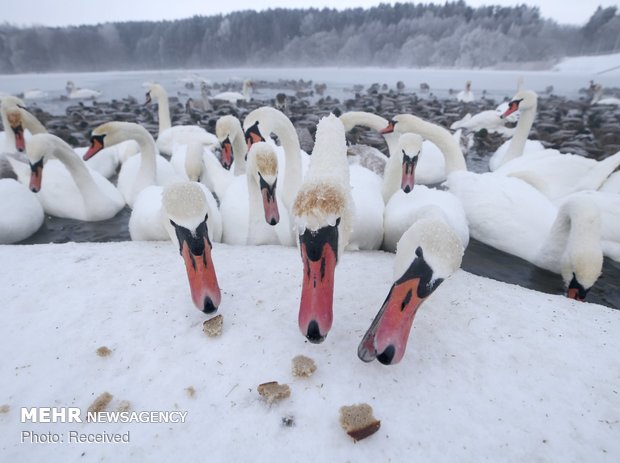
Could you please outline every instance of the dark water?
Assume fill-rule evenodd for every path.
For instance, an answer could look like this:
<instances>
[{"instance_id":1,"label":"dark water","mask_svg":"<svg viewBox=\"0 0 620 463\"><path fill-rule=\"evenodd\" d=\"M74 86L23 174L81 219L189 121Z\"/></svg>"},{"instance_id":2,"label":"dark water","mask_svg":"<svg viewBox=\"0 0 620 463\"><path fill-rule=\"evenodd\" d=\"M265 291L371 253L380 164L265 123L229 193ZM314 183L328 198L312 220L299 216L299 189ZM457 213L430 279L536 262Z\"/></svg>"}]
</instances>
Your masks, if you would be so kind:
<instances>
[{"instance_id":1,"label":"dark water","mask_svg":"<svg viewBox=\"0 0 620 463\"><path fill-rule=\"evenodd\" d=\"M522 259L495 249L475 240L471 239L463 260L462 268L471 273L550 294L564 294L564 287L560 275L541 269ZM37 244L75 242L105 242L130 240L128 226L131 210L127 207L113 218L98 222L84 222L47 216L42 227L34 235L18 244ZM606 258L604 262L603 273L588 295L588 301L620 310L620 264Z\"/></svg>"}]
</instances>

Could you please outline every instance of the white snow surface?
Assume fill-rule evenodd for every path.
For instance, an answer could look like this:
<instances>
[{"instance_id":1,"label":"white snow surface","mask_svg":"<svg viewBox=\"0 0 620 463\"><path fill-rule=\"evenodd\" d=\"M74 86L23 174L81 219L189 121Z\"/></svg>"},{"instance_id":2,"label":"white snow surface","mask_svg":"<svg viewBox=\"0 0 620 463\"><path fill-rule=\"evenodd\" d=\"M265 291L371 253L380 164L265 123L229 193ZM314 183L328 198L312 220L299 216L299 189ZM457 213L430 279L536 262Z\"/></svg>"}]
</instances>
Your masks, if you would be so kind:
<instances>
[{"instance_id":1,"label":"white snow surface","mask_svg":"<svg viewBox=\"0 0 620 463\"><path fill-rule=\"evenodd\" d=\"M614 54L609 54L589 56L581 56L565 58L553 67L553 71L568 72L582 72L590 74L608 74L620 75L620 53L616 53Z\"/></svg>"},{"instance_id":2,"label":"white snow surface","mask_svg":"<svg viewBox=\"0 0 620 463\"><path fill-rule=\"evenodd\" d=\"M272 246L250 247L215 243L212 254L222 292L223 334L211 339L201 331L206 316L193 307L182 259L170 241L0 246L1 353L0 378L0 421L0 460L8 462L187 461L448 462L618 462L620 453L620 311L534 291L457 271L423 304L416 317L405 356L399 365L364 364L356 357L357 346L383 302L392 283L393 254L376 251L342 254L335 274L334 327L322 345L308 344L297 327L302 268L298 248ZM20 423L20 407L79 407L84 411L105 390L114 396L107 410L115 410L123 400L135 411L188 411L186 423ZM376 434L355 443L339 425L339 407L366 401L382 424ZM85 433L130 433L130 443L67 443L69 430ZM257 394L257 386L271 380L290 385L291 398L269 405ZM318 368L312 377L296 378L291 373L291 359L300 353L314 359ZM20 443L23 431L60 433L66 443L51 444ZM113 350L107 358L95 354L100 345ZM282 417L292 417L293 426L283 426ZM192 398L186 391L190 386L196 391Z\"/></svg>"}]
</instances>

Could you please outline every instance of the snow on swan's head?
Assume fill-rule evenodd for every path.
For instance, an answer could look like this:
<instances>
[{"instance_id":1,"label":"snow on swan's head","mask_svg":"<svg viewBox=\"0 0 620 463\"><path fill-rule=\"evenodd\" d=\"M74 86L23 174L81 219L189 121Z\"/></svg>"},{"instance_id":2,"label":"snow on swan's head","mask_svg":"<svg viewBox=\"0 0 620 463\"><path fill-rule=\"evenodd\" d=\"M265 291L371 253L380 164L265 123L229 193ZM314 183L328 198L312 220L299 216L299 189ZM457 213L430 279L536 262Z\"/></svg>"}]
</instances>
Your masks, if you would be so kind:
<instances>
[{"instance_id":1,"label":"snow on swan's head","mask_svg":"<svg viewBox=\"0 0 620 463\"><path fill-rule=\"evenodd\" d=\"M273 147L271 144L264 142L259 142L253 144L248 153L247 160L247 174L248 181L258 186L262 199L265 217L266 222L273 226L279 222L280 218L276 198L276 189L278 174L278 159Z\"/></svg>"},{"instance_id":2,"label":"snow on swan's head","mask_svg":"<svg viewBox=\"0 0 620 463\"><path fill-rule=\"evenodd\" d=\"M169 185L164 188L162 195L162 206L171 227L167 227L173 242L178 243L180 253L184 260L193 301L197 308L206 313L212 313L216 311L221 301L221 295L213 262L211 256L212 246L207 225L209 206L204 192L200 185L194 182L181 182Z\"/></svg>"},{"instance_id":3,"label":"snow on swan's head","mask_svg":"<svg viewBox=\"0 0 620 463\"><path fill-rule=\"evenodd\" d=\"M376 358L385 365L398 363L404 356L410 332L416 312L421 305L445 279L451 275L460 267L464 250L459 238L447 224L442 212L430 205L430 209L425 217L415 222L402 236L397 246L396 260L394 266L394 282L383 305L362 340L358 348L358 357L368 363Z\"/></svg>"},{"instance_id":4,"label":"snow on swan's head","mask_svg":"<svg viewBox=\"0 0 620 463\"><path fill-rule=\"evenodd\" d=\"M293 212L299 236L302 261L304 267L300 307L298 321L301 332L313 343L319 343L323 341L331 328L333 317L333 298L335 269L339 255L348 241L350 233L351 214L350 207L351 201L349 187L348 166L346 158L346 145L343 125L334 115L322 118L318 125L310 168L307 177L299 191L293 206Z\"/></svg>"}]
</instances>

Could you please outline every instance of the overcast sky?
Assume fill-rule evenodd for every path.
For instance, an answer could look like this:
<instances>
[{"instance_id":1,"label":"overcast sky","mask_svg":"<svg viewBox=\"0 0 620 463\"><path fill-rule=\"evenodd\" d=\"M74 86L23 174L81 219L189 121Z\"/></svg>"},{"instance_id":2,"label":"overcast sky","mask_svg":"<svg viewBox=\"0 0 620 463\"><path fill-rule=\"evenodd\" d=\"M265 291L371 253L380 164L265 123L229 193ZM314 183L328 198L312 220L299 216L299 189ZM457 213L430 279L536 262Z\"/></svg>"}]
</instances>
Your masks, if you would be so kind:
<instances>
[{"instance_id":1,"label":"overcast sky","mask_svg":"<svg viewBox=\"0 0 620 463\"><path fill-rule=\"evenodd\" d=\"M317 0L311 1L303 0L153 0L147 1L125 0L2 0L0 20L21 26L37 25L58 26L89 24L117 21L177 19L200 15L210 15L250 9L262 10L280 7L286 8L331 7L339 9L374 6L383 3L396 3L388 0L333 0L329 1ZM561 24L583 25L596 9L598 5L606 6L619 5L619 0L467 0L467 4L474 6L499 4L510 5L525 4L539 6L543 17L554 19ZM421 3L432 3L434 0L426 0ZM443 0L434 2L443 4Z\"/></svg>"}]
</instances>

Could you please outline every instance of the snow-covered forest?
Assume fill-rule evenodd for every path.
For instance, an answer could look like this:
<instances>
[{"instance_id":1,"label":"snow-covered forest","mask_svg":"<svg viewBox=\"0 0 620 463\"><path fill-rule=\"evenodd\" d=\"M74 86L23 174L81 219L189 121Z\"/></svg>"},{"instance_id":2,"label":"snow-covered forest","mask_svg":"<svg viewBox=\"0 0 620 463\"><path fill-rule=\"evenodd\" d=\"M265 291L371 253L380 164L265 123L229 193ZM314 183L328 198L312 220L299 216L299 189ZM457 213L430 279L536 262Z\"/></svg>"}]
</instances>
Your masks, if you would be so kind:
<instances>
[{"instance_id":1,"label":"snow-covered forest","mask_svg":"<svg viewBox=\"0 0 620 463\"><path fill-rule=\"evenodd\" d=\"M525 6L511 7L487 6L474 9L461 0L440 5L403 3L366 9L358 8L339 11L332 9L275 9L261 12L245 11L208 17L198 16L183 20L151 22L128 22L59 28L40 27L19 28L6 23L0 26L0 73L191 68L209 68L239 66L363 66L368 65L418 67L503 67L526 63L533 68L548 68L558 59L568 56L605 53L620 50L620 14L617 7L599 8L583 27L563 25L541 17L538 8Z\"/></svg>"}]
</instances>

